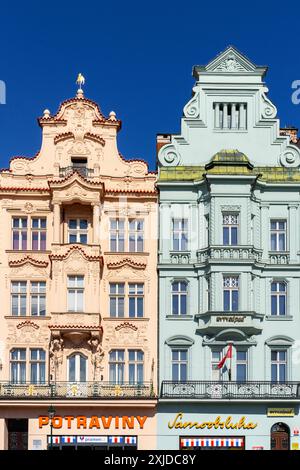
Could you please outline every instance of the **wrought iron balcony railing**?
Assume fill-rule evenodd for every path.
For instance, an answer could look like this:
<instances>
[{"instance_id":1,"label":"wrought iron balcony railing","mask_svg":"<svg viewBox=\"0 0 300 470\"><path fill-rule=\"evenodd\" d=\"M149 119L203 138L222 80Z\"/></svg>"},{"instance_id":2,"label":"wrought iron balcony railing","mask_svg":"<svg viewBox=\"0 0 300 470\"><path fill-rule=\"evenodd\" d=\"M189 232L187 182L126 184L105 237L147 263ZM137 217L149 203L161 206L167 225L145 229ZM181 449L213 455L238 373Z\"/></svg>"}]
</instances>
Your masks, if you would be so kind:
<instances>
[{"instance_id":1,"label":"wrought iron balcony railing","mask_svg":"<svg viewBox=\"0 0 300 470\"><path fill-rule=\"evenodd\" d=\"M281 399L279 400L300 399L300 382L281 382L259 381L235 382L237 381L189 381L185 382L163 381L162 384L160 397L166 399L210 399L215 400L222 399L261 400L265 399L274 400Z\"/></svg>"},{"instance_id":2,"label":"wrought iron balcony railing","mask_svg":"<svg viewBox=\"0 0 300 470\"><path fill-rule=\"evenodd\" d=\"M71 399L87 399L91 400L114 399L136 399L155 398L155 394L153 388L153 384L149 382L134 384L127 382L120 384L113 384L109 382L70 382L40 383L22 383L18 384L6 382L0 382L0 400L17 399L23 400L34 399Z\"/></svg>"},{"instance_id":3,"label":"wrought iron balcony railing","mask_svg":"<svg viewBox=\"0 0 300 470\"><path fill-rule=\"evenodd\" d=\"M69 167L61 168L59 170L59 176L62 177L66 177L75 172L77 172L82 176L86 178L90 178L94 176L94 169L90 169L86 167L74 166L67 166Z\"/></svg>"}]
</instances>

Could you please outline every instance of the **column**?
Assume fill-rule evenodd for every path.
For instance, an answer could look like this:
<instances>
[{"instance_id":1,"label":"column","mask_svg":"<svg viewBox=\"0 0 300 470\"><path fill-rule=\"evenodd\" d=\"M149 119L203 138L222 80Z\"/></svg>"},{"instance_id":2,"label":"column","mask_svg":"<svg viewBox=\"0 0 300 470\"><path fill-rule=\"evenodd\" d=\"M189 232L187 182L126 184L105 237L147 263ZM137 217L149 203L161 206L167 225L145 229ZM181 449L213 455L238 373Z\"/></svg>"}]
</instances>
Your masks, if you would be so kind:
<instances>
[{"instance_id":1,"label":"column","mask_svg":"<svg viewBox=\"0 0 300 470\"><path fill-rule=\"evenodd\" d=\"M231 128L234 129L237 127L236 116L236 105L234 102L231 106Z\"/></svg>"},{"instance_id":2,"label":"column","mask_svg":"<svg viewBox=\"0 0 300 470\"><path fill-rule=\"evenodd\" d=\"M61 218L60 203L55 202L53 206L54 207L53 212L53 242L59 244L60 242L60 221L61 223L60 216Z\"/></svg>"},{"instance_id":3,"label":"column","mask_svg":"<svg viewBox=\"0 0 300 470\"><path fill-rule=\"evenodd\" d=\"M263 251L262 258L265 260L267 260L269 256L269 251L271 250L270 243L270 230L269 209L269 205L262 205L261 207L260 222L261 232L260 230L261 236L261 247Z\"/></svg>"},{"instance_id":4,"label":"column","mask_svg":"<svg viewBox=\"0 0 300 470\"><path fill-rule=\"evenodd\" d=\"M246 129L246 115L245 104L243 103L241 103L239 107L239 123L240 121L239 128L242 129Z\"/></svg>"},{"instance_id":5,"label":"column","mask_svg":"<svg viewBox=\"0 0 300 470\"><path fill-rule=\"evenodd\" d=\"M289 251L290 255L290 261L297 262L297 238L296 240L298 222L297 219L297 206L295 205L290 205L288 206L289 212L289 221L287 229L287 236L286 245L287 243L286 251Z\"/></svg>"},{"instance_id":6,"label":"column","mask_svg":"<svg viewBox=\"0 0 300 470\"><path fill-rule=\"evenodd\" d=\"M223 129L227 129L228 127L228 107L227 103L224 103L223 106Z\"/></svg>"},{"instance_id":7,"label":"column","mask_svg":"<svg viewBox=\"0 0 300 470\"><path fill-rule=\"evenodd\" d=\"M215 128L220 128L220 105L219 103L215 103Z\"/></svg>"},{"instance_id":8,"label":"column","mask_svg":"<svg viewBox=\"0 0 300 470\"><path fill-rule=\"evenodd\" d=\"M99 243L100 227L99 223L100 213L100 208L99 204L93 204L93 242L94 244L98 244Z\"/></svg>"}]
</instances>

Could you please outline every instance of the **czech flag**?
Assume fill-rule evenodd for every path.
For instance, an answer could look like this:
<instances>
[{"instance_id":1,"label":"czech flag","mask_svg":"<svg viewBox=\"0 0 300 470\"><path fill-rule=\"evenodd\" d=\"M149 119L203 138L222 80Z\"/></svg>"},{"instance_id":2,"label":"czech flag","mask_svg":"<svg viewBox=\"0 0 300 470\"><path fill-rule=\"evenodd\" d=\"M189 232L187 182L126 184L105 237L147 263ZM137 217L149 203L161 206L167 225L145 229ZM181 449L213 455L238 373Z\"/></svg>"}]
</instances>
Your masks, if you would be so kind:
<instances>
[{"instance_id":1,"label":"czech flag","mask_svg":"<svg viewBox=\"0 0 300 470\"><path fill-rule=\"evenodd\" d=\"M217 367L218 369L222 369L224 365L227 358L232 358L232 344L229 345L226 355L221 359L222 360L218 363Z\"/></svg>"}]
</instances>

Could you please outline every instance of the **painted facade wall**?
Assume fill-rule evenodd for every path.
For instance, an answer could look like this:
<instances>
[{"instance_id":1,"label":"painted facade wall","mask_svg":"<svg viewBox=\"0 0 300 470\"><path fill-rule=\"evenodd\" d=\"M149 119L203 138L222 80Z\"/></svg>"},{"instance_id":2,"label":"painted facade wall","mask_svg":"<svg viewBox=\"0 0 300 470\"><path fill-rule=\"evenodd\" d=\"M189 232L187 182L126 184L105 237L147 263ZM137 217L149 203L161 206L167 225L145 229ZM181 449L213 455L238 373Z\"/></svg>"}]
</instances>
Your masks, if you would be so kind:
<instances>
[{"instance_id":1,"label":"painted facade wall","mask_svg":"<svg viewBox=\"0 0 300 470\"><path fill-rule=\"evenodd\" d=\"M8 406L12 398L52 397L54 384L56 393L60 398L75 399L96 397L99 407L105 407L105 400L112 398L117 402L124 399L136 400L136 407L141 406L141 400L155 407L157 366L157 315L156 310L157 286L156 272L157 242L156 238L157 210L156 175L148 172L147 164L141 160L126 161L117 150L117 133L122 125L112 111L107 119L94 102L85 98L82 90L78 90L77 96L62 103L57 113L52 115L47 109L39 120L43 135L41 149L34 158L16 157L11 160L9 169L0 173L1 230L0 239L0 265L1 277L0 294L2 303L0 344L1 348L0 392L2 405ZM35 379L33 375L31 350L42 350L40 359L45 365L44 377ZM35 290L45 290L45 309L40 305ZM22 350L23 357L12 357L14 350ZM35 381L42 381L52 386L41 388ZM8 413L13 419L14 407L12 403ZM10 381L26 383L8 387ZM110 354L116 350L121 351L118 357ZM26 366L19 365L24 360Z\"/></svg>"},{"instance_id":2,"label":"painted facade wall","mask_svg":"<svg viewBox=\"0 0 300 470\"><path fill-rule=\"evenodd\" d=\"M165 440L158 440L163 449L175 442L166 428L166 418L174 408L173 402L185 396L186 402L182 404L186 414L194 415L195 400L207 418L206 405L211 411L213 406L202 401L210 397L222 415L232 415L236 406L243 407L243 413L255 420L256 412L246 398L270 399L269 405L276 396L299 398L300 367L298 353L300 335L299 214L299 148L285 136L280 135L276 109L266 96L267 89L263 80L267 68L256 66L234 49L230 47L207 65L194 67L195 84L192 98L184 109L184 116L181 121L181 132L177 135L159 135L157 140L159 173L158 186L160 192L159 299L159 327L160 387L159 433L163 432ZM275 244L276 235L272 227L280 222L284 225L283 244ZM217 365L228 350L230 343L233 348L232 358L225 363L224 369L218 370ZM236 224L236 239L226 240L230 224ZM286 300L279 300L273 290L280 285ZM275 377L278 382L295 382L277 389L271 383ZM263 423L263 434L267 433L270 439L269 418ZM217 382L231 380L230 392ZM225 399L231 395L242 403L235 405ZM185 296L186 306L178 306L178 296ZM271 305L272 294L278 301L278 308ZM297 407L293 425L300 420ZM268 383L267 388L263 391L261 381ZM218 398L226 400L223 404L217 405ZM178 294L183 282L185 292ZM285 364L280 366L279 355Z\"/></svg>"}]
</instances>

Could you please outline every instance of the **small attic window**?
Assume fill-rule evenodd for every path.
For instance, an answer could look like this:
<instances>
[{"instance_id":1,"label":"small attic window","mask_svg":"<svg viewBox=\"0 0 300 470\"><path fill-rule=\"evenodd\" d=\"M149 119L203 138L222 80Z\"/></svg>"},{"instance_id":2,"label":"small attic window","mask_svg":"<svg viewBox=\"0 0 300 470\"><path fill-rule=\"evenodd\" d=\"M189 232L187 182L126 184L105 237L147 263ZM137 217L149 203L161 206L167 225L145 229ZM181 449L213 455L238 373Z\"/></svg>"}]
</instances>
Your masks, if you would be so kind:
<instances>
[{"instance_id":1,"label":"small attic window","mask_svg":"<svg viewBox=\"0 0 300 470\"><path fill-rule=\"evenodd\" d=\"M213 103L214 113L214 125L215 129L228 130L245 130L247 127L247 103Z\"/></svg>"},{"instance_id":2,"label":"small attic window","mask_svg":"<svg viewBox=\"0 0 300 470\"><path fill-rule=\"evenodd\" d=\"M78 168L87 167L87 158L82 158L72 157L71 160L72 166Z\"/></svg>"}]
</instances>

